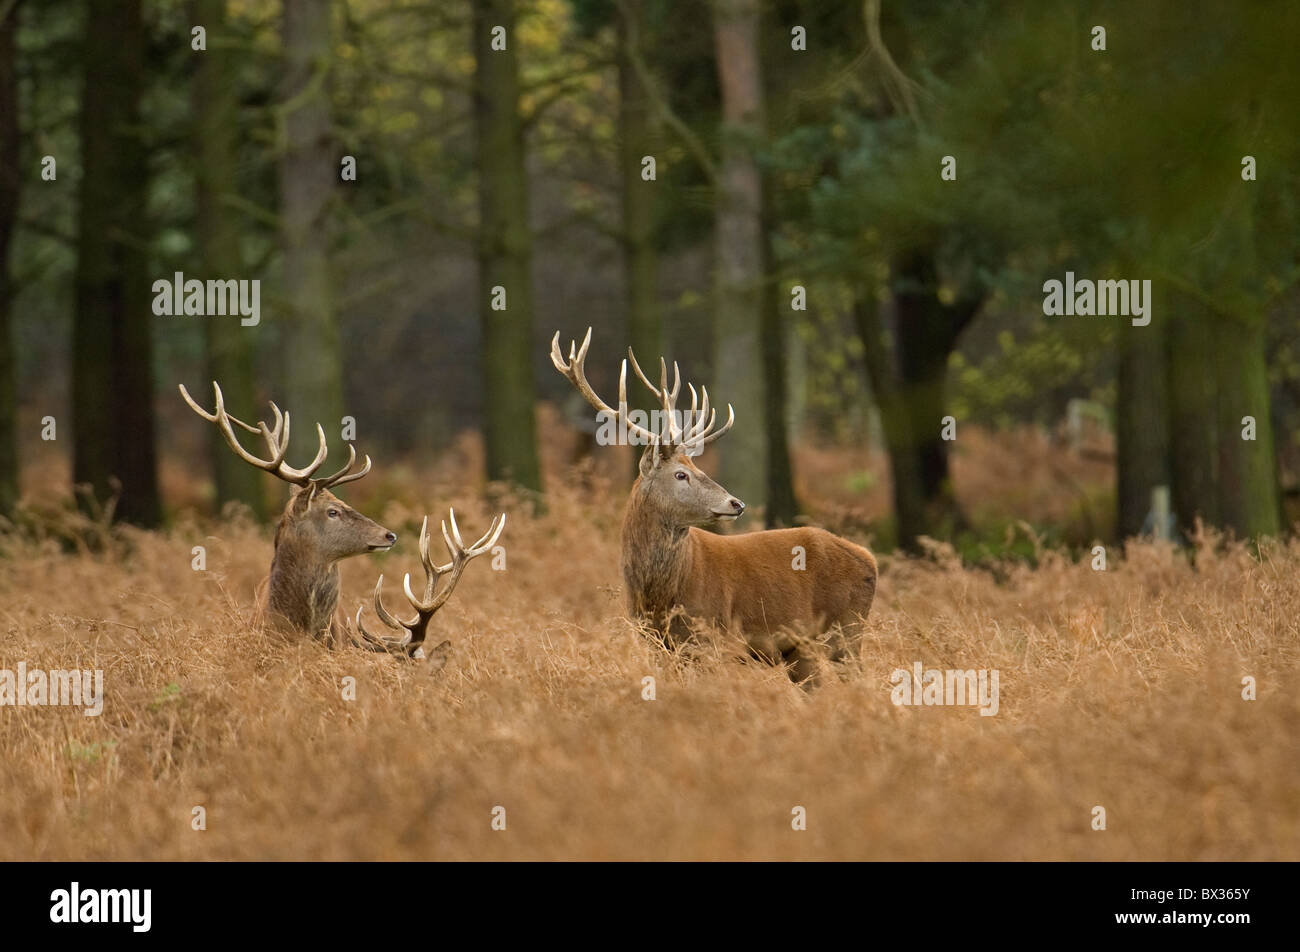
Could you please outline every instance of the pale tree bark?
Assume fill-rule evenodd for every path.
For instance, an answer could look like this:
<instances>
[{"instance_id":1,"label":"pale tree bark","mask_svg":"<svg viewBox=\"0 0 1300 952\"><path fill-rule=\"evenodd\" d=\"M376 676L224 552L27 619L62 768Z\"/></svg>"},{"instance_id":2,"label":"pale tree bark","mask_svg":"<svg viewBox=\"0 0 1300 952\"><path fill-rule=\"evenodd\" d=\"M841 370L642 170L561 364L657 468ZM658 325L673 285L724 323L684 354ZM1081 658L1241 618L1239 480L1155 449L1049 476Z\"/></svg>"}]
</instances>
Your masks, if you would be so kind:
<instances>
[{"instance_id":1,"label":"pale tree bark","mask_svg":"<svg viewBox=\"0 0 1300 952\"><path fill-rule=\"evenodd\" d=\"M16 417L17 410L14 347L10 317L12 294L9 260L10 245L17 213L20 190L18 96L15 37L17 30L18 9L16 5L0 18L0 516L10 516L19 493L19 462L17 452Z\"/></svg>"},{"instance_id":2,"label":"pale tree bark","mask_svg":"<svg viewBox=\"0 0 1300 952\"><path fill-rule=\"evenodd\" d=\"M116 511L123 520L151 527L160 521L153 408L150 285L148 272L147 157L140 135L139 102L143 83L146 43L140 0L98 0L89 5L84 52L85 71L80 128L83 171L79 189L78 252L73 340L74 481L86 485L101 500L114 491L113 480L120 481L121 495Z\"/></svg>"},{"instance_id":3,"label":"pale tree bark","mask_svg":"<svg viewBox=\"0 0 1300 952\"><path fill-rule=\"evenodd\" d=\"M208 48L197 60L193 85L194 116L193 141L195 174L197 243L202 272L199 279L243 279L238 221L224 200L237 194L237 153L239 111L235 84L230 80L234 70L229 49L219 44L226 27L226 0L192 0L192 20L206 29ZM239 317L208 315L205 319L206 372L209 378L221 384L228 406L250 412L254 402L254 340L259 328L242 326ZM238 501L250 507L257 518L265 518L266 510L261 473L232 454L217 428L208 428L209 451L214 471L218 502Z\"/></svg>"},{"instance_id":4,"label":"pale tree bark","mask_svg":"<svg viewBox=\"0 0 1300 952\"><path fill-rule=\"evenodd\" d=\"M328 91L331 54L331 3L327 0L284 0L282 30L284 74L280 115L284 137L279 169L283 259L283 331L281 340L285 406L299 423L294 432L311 433L314 423L321 422L329 436L337 439L343 410L342 369L339 332L330 273L330 203L339 179L341 161L333 142Z\"/></svg>"},{"instance_id":5,"label":"pale tree bark","mask_svg":"<svg viewBox=\"0 0 1300 952\"><path fill-rule=\"evenodd\" d=\"M481 0L474 4L473 45L476 63L474 106L477 134L480 222L479 228L480 314L483 338L484 430L488 479L508 482L527 490L541 491L534 408L535 386L533 363L533 294L531 272L531 236L523 122L519 110L518 41L513 0ZM493 50L493 28L504 27L505 50ZM505 290L505 308L496 309L494 287Z\"/></svg>"},{"instance_id":6,"label":"pale tree bark","mask_svg":"<svg viewBox=\"0 0 1300 952\"><path fill-rule=\"evenodd\" d=\"M716 444L720 459L719 482L750 506L767 505L767 452L761 323L764 254L762 176L753 150L762 137L764 122L758 39L759 11L757 0L713 0L716 61L722 96L722 144L716 179L714 365L712 396L739 409L732 433Z\"/></svg>"}]
</instances>

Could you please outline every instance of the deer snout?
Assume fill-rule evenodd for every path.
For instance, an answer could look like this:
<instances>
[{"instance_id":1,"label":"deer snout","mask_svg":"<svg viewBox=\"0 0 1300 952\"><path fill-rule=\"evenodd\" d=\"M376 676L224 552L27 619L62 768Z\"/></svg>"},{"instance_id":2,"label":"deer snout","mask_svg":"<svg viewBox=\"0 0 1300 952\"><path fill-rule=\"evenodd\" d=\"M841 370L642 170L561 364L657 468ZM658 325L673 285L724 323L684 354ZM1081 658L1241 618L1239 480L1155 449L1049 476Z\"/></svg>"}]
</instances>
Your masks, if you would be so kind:
<instances>
[{"instance_id":1,"label":"deer snout","mask_svg":"<svg viewBox=\"0 0 1300 952\"><path fill-rule=\"evenodd\" d=\"M393 531L383 530L383 542L377 543L371 543L368 547L369 551L381 551L389 549L394 545L397 540L397 536Z\"/></svg>"},{"instance_id":2,"label":"deer snout","mask_svg":"<svg viewBox=\"0 0 1300 952\"><path fill-rule=\"evenodd\" d=\"M723 519L731 519L738 518L744 511L746 507L742 501L735 497L728 497L723 504L720 510L713 513L715 517Z\"/></svg>"}]
</instances>

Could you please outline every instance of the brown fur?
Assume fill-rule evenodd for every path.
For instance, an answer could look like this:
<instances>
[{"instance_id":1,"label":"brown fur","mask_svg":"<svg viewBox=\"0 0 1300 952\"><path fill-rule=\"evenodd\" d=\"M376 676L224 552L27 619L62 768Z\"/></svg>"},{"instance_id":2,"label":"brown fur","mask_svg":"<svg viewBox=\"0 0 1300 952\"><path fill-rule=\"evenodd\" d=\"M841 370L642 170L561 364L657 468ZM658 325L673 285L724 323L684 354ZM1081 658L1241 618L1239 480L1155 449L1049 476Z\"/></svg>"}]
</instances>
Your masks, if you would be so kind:
<instances>
[{"instance_id":1,"label":"brown fur","mask_svg":"<svg viewBox=\"0 0 1300 952\"><path fill-rule=\"evenodd\" d=\"M347 505L327 490L296 489L278 524L275 536L275 550L268 578L259 590L255 621L267 622L270 627L286 632L309 634L333 646L345 643L350 627L345 613L339 610L339 559L391 547L397 536Z\"/></svg>"},{"instance_id":2,"label":"brown fur","mask_svg":"<svg viewBox=\"0 0 1300 952\"><path fill-rule=\"evenodd\" d=\"M856 655L862 626L873 601L877 577L876 561L868 550L817 528L778 529L725 537L702 531L739 503L677 448L662 450L651 446L643 456L640 475L629 498L623 523L622 560L629 613L673 643L687 637L691 620L743 636L751 651L765 660L790 662L790 677L800 682L813 675L826 651L820 647L821 635L828 635L829 658L837 660ZM804 549L805 568L795 569L796 545Z\"/></svg>"}]
</instances>

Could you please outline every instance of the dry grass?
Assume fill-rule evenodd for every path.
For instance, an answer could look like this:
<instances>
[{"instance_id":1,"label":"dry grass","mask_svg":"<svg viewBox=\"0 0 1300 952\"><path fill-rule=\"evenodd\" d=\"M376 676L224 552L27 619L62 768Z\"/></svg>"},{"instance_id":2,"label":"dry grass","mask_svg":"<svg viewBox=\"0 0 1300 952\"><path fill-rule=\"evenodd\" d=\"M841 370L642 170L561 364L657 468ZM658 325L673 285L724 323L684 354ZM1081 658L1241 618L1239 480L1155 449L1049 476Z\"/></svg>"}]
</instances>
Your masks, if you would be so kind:
<instances>
[{"instance_id":1,"label":"dry grass","mask_svg":"<svg viewBox=\"0 0 1300 952\"><path fill-rule=\"evenodd\" d=\"M7 539L0 561L0 667L104 668L107 698L101 718L59 708L0 708L0 859L1300 859L1300 701L1297 696L1300 542L1267 547L1260 558L1208 539L1195 560L1155 546L1132 546L1103 573L1044 552L1037 568L1008 564L994 575L962 567L940 546L928 560L886 559L861 665L809 695L779 673L713 647L687 663L643 641L622 621L617 564L617 493L599 484L591 492L558 491L546 516L512 512L505 573L476 562L434 627L454 644L453 661L439 677L385 657L268 641L242 622L271 555L268 534L244 523L185 521L166 534L128 533L105 554L65 554L53 541ZM1001 712L991 718L969 708L897 708L890 703L890 671L918 660L933 668L998 668ZM404 536L395 553L344 564L345 603L354 608L382 570L391 584L415 565L413 541L419 514L455 503L468 532L487 526L488 509L442 490L418 507L361 505ZM208 546L208 572L191 571L192 545ZM792 806L808 808L807 832L791 831ZM507 832L489 828L493 806L507 807ZM1255 676L1260 699L1242 701L1240 679ZM192 806L207 808L207 831L191 831ZM1090 810L1107 809L1109 830L1092 832ZM657 678L657 700L640 699L644 676ZM343 677L357 678L357 700L341 698Z\"/></svg>"}]
</instances>

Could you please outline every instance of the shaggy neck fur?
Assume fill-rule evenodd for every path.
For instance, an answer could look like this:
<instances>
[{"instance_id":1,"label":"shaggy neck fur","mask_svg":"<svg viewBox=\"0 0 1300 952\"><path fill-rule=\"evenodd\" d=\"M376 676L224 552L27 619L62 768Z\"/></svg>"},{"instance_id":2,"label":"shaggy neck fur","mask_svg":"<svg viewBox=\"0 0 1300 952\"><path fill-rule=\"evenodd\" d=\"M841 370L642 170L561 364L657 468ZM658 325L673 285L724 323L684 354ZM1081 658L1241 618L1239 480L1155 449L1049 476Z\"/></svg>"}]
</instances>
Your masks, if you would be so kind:
<instances>
[{"instance_id":1,"label":"shaggy neck fur","mask_svg":"<svg viewBox=\"0 0 1300 952\"><path fill-rule=\"evenodd\" d=\"M691 557L688 528L678 524L655 498L639 478L628 500L623 523L622 564L630 613L661 628L664 616L679 602L684 581L689 577Z\"/></svg>"},{"instance_id":2,"label":"shaggy neck fur","mask_svg":"<svg viewBox=\"0 0 1300 952\"><path fill-rule=\"evenodd\" d=\"M299 629L319 637L330 628L339 597L340 577L337 562L322 558L287 526L291 515L287 511L277 528L274 554L270 572L268 600L269 608Z\"/></svg>"}]
</instances>

